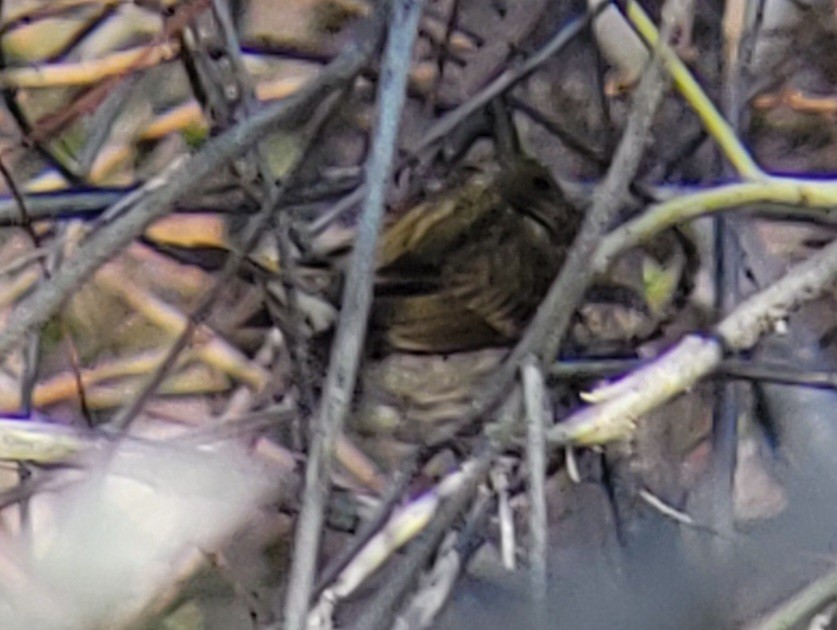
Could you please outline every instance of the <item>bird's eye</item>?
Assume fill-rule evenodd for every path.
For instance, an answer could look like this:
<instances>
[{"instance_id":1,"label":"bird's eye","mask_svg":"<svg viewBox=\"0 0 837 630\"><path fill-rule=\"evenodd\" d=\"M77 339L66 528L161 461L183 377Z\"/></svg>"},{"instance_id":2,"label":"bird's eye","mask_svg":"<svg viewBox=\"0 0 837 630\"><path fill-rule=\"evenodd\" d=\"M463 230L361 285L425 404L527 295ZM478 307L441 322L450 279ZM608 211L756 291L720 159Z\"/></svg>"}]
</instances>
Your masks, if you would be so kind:
<instances>
[{"instance_id":1,"label":"bird's eye","mask_svg":"<svg viewBox=\"0 0 837 630\"><path fill-rule=\"evenodd\" d=\"M533 183L536 190L540 192L546 192L551 189L551 185L549 181L545 178L540 176L534 178Z\"/></svg>"}]
</instances>

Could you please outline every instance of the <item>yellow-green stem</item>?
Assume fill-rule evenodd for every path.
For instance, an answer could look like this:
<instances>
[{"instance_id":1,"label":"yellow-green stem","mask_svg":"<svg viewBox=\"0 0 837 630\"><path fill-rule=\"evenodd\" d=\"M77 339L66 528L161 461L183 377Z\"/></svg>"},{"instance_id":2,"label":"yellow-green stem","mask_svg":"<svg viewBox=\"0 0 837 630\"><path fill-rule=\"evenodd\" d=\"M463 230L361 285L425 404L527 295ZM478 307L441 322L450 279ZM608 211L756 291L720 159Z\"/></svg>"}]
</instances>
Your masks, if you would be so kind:
<instances>
[{"instance_id":1,"label":"yellow-green stem","mask_svg":"<svg viewBox=\"0 0 837 630\"><path fill-rule=\"evenodd\" d=\"M687 67L666 43L662 43L660 47L661 58L675 85L683 97L694 110L701 120L705 129L717 143L724 154L742 178L748 180L763 180L766 176L740 141L732 128L711 101ZM627 4L627 16L637 31L653 49L659 40L659 32L647 14L635 0Z\"/></svg>"}]
</instances>

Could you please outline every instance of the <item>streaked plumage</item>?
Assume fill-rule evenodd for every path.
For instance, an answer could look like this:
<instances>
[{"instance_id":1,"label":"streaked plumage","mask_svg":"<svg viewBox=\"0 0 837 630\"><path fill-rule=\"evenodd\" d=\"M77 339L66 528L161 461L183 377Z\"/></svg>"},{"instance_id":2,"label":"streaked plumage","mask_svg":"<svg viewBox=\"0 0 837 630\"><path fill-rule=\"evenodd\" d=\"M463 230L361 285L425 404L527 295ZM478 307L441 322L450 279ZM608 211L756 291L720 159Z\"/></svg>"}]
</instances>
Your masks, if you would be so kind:
<instances>
[{"instance_id":1,"label":"streaked plumage","mask_svg":"<svg viewBox=\"0 0 837 630\"><path fill-rule=\"evenodd\" d=\"M580 227L581 213L566 202L546 169L533 160L520 159L515 166L494 175L479 172L455 190L440 194L412 208L383 234L379 255L376 295L371 323L373 338L391 349L413 352L444 353L510 344L518 338L563 263L568 247Z\"/></svg>"}]
</instances>

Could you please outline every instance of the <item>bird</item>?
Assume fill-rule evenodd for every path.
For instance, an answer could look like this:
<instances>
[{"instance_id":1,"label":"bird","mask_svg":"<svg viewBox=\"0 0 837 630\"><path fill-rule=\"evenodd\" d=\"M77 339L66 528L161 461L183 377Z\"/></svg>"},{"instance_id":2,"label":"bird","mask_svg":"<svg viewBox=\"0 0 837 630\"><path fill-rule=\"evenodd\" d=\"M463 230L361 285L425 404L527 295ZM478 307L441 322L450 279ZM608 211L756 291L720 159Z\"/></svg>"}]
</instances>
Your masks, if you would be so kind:
<instances>
[{"instance_id":1,"label":"bird","mask_svg":"<svg viewBox=\"0 0 837 630\"><path fill-rule=\"evenodd\" d=\"M565 255L581 224L583 213L567 201L548 169L534 158L517 154L505 160L468 166L455 173L441 190L392 213L397 216L382 233L376 255L373 302L369 322L370 354L378 357L391 353L443 354L507 346L518 339L564 261ZM340 301L352 239L350 235L297 262L292 281L301 289L297 298L305 297L305 330L292 331L288 321L282 328L302 337L319 337L327 344ZM234 234L225 233L220 243L202 240L197 250L168 245L158 230L146 235L158 250L188 264L197 264L206 269L217 269L234 247ZM245 277L277 278L279 266L250 255L242 269ZM282 283L269 282L270 294L278 306L273 315L281 318L288 305Z\"/></svg>"},{"instance_id":2,"label":"bird","mask_svg":"<svg viewBox=\"0 0 837 630\"><path fill-rule=\"evenodd\" d=\"M375 347L388 351L443 354L510 345L518 340L561 267L583 220L583 212L568 202L547 168L532 157L518 156L498 169L478 169L471 176L411 207L382 234L377 256L374 300L370 320L370 336Z\"/></svg>"}]
</instances>

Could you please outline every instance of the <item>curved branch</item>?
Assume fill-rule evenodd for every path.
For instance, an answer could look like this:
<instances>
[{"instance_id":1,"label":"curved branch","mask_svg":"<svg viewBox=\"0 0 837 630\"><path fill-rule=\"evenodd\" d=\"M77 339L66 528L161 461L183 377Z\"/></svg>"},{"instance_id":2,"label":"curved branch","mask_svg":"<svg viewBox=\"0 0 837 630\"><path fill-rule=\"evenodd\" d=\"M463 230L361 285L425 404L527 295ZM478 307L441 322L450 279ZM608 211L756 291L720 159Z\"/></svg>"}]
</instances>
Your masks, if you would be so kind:
<instances>
[{"instance_id":1,"label":"curved branch","mask_svg":"<svg viewBox=\"0 0 837 630\"><path fill-rule=\"evenodd\" d=\"M578 444L589 445L624 439L631 434L636 419L691 388L701 379L713 372L721 363L725 350L739 351L750 348L779 321L803 304L820 296L837 283L837 240L806 261L795 266L779 280L746 300L715 327L715 337L688 336L654 362L594 392L588 397L594 404L578 411L550 431L548 437L551 445Z\"/></svg>"}]
</instances>

